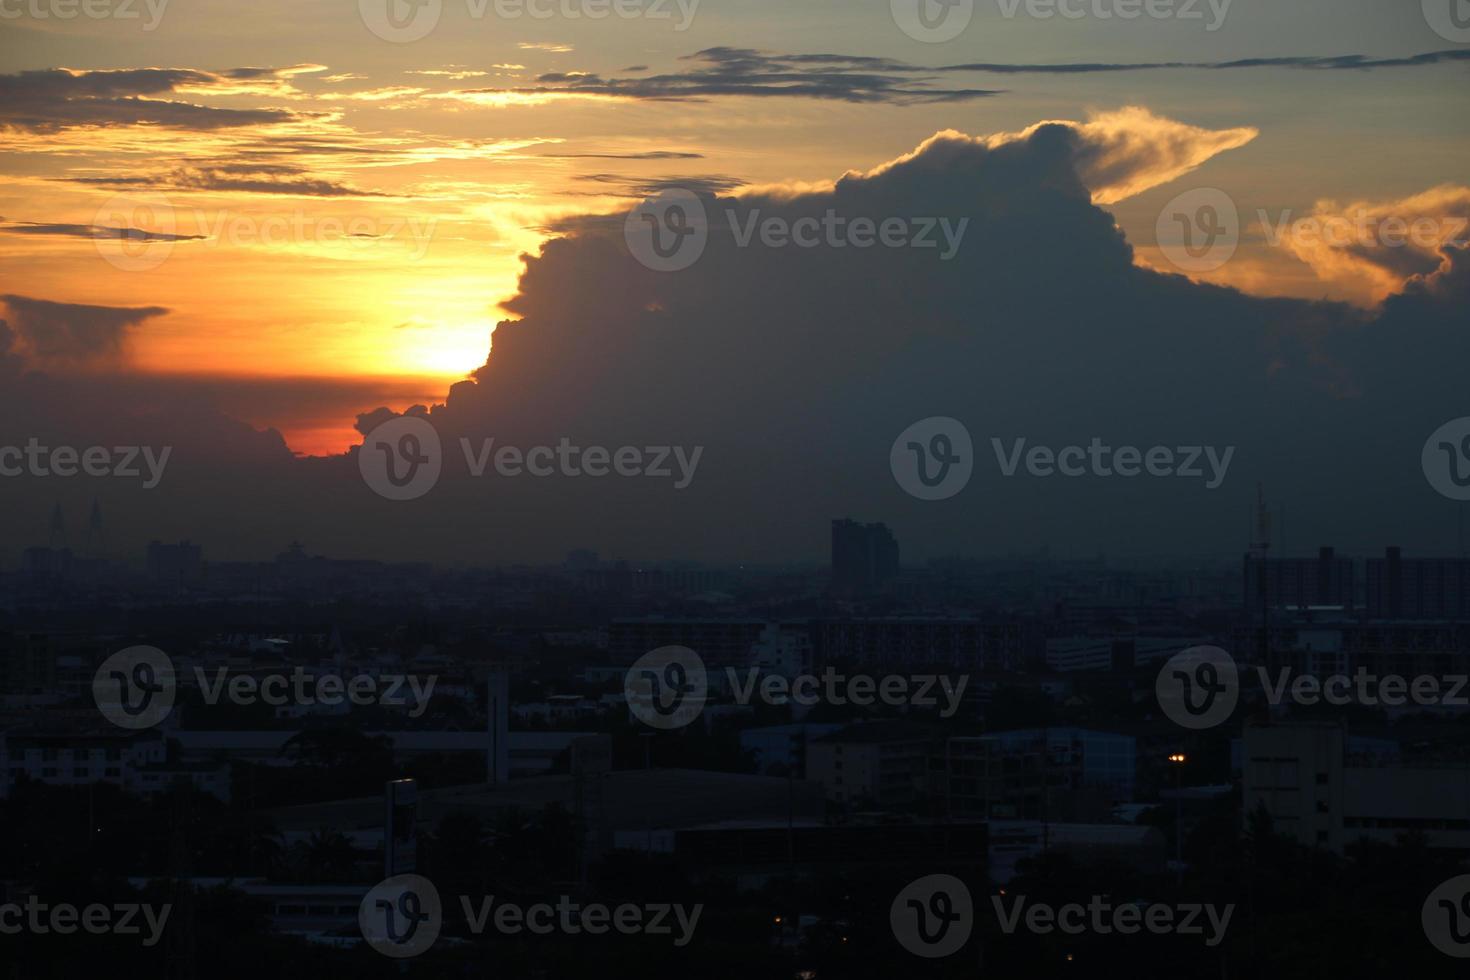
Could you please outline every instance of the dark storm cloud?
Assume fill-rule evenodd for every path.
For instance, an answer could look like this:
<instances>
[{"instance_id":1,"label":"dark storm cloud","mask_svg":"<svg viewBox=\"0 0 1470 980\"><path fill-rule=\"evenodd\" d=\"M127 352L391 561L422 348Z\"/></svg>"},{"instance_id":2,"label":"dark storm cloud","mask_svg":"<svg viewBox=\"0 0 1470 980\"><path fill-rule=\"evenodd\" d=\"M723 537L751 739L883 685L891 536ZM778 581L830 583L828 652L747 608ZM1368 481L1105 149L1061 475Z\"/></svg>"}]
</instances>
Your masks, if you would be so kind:
<instances>
[{"instance_id":1,"label":"dark storm cloud","mask_svg":"<svg viewBox=\"0 0 1470 980\"><path fill-rule=\"evenodd\" d=\"M165 485L103 506L127 514L136 539L194 537L214 556L271 554L295 536L328 555L504 562L552 559L577 546L629 557L789 559L822 556L832 516L887 521L914 564L933 554L1002 554L1050 544L1058 555L1232 553L1241 548L1257 481L1292 511L1296 539L1354 549L1437 547L1457 508L1426 486L1418 456L1429 432L1465 411L1463 366L1470 358L1463 311L1470 298L1470 251L1447 247L1436 272L1415 277L1377 311L1324 302L1259 298L1138 267L1132 247L1082 175L1097 167L1086 128L1047 124L1006 142L942 134L892 163L817 191L700 195L712 229L700 259L680 272L653 272L634 259L622 237L623 214L588 216L529 257L487 363L432 406L419 397L365 403L341 418L364 433L410 404L430 418L443 446L444 476L425 499L390 504L364 486L355 454L326 460L291 460L276 435L171 408L125 421L132 442L182 440ZM1237 447L1227 481L1215 492L1188 480L1001 477L990 439L1056 446L1086 443L1095 436L1112 445ZM473 447L557 445L705 447L696 478L683 491L657 480L618 478L469 478L461 439ZM933 249L740 246L729 229L754 221L828 215L968 220L967 234L950 262ZM889 473L889 445L912 422L940 414L963 420L975 439L976 475L962 494L937 504L906 496ZM0 386L0 431L68 425L96 440L119 430L118 406L132 407L147 387L90 381L87 387ZM43 524L50 502L0 480L0 517L12 531ZM1137 184L1138 176L1105 168L1112 184ZM1137 168L1156 171L1158 154L1137 152ZM277 407L281 399L262 391L256 404Z\"/></svg>"},{"instance_id":2,"label":"dark storm cloud","mask_svg":"<svg viewBox=\"0 0 1470 980\"><path fill-rule=\"evenodd\" d=\"M128 308L54 302L10 294L0 295L0 301L9 309L8 321L13 331L9 351L24 355L31 363L43 366L86 366L117 361L122 355L129 331L149 319L167 314L167 309L155 306Z\"/></svg>"}]
</instances>

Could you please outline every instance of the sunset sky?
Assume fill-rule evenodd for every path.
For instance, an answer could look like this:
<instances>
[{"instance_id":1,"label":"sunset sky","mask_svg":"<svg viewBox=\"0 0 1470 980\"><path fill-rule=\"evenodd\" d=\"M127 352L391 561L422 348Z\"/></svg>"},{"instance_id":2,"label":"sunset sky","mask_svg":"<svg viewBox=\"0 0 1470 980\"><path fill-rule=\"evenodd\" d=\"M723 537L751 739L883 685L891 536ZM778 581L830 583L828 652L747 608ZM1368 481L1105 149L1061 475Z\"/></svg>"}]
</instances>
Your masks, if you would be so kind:
<instances>
[{"instance_id":1,"label":"sunset sky","mask_svg":"<svg viewBox=\"0 0 1470 980\"><path fill-rule=\"evenodd\" d=\"M664 185L691 186L738 194L756 187L823 187L849 170L870 171L947 129L983 138L1022 132L1044 120L1090 121L1103 155L1140 140L1171 161L1108 182L1102 159L1093 199L1112 213L1143 265L1175 272L1153 243L1163 203L1196 186L1226 190L1249 228L1230 263L1198 276L1264 296L1339 299L1370 308L1424 265L1271 243L1254 226L1258 208L1272 216L1346 213L1357 208L1441 219L1470 214L1470 47L1435 33L1415 0L1235 1L1216 30L1205 20L1008 17L998 0L978 0L970 26L947 43L919 43L897 28L888 2L702 0L689 18L670 1L667 19L506 18L446 0L436 27L420 41L390 42L372 34L355 0L172 0L159 11L135 0L136 18L58 18L51 0L4 0L0 45L0 293L50 303L113 308L117 344L83 352L30 350L34 365L57 374L124 373L195 391L234 418L279 429L298 454L340 453L361 438L352 428L357 413L442 400L449 386L481 365L523 268L561 218L622 210Z\"/></svg>"}]
</instances>

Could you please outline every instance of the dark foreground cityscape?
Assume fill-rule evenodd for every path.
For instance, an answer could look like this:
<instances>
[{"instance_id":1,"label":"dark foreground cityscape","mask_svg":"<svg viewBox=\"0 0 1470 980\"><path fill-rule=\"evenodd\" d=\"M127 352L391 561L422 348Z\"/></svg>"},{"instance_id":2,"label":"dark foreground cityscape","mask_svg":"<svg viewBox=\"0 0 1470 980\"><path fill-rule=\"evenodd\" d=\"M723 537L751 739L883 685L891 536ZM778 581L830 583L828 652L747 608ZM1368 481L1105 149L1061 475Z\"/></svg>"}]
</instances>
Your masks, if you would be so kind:
<instances>
[{"instance_id":1,"label":"dark foreground cityscape","mask_svg":"<svg viewBox=\"0 0 1470 980\"><path fill-rule=\"evenodd\" d=\"M201 544L153 542L136 562L100 556L107 523L98 509L78 532L58 507L46 543L28 547L5 577L0 637L0 853L4 976L317 977L1136 977L1459 976L1470 947L1470 558L1271 553L1270 513L1261 505L1256 539L1236 561L1060 561L1043 554L905 565L894 532L882 524L833 520L830 566L748 567L629 563L576 550L557 566L473 568L333 560L292 541L272 562L213 562Z\"/></svg>"}]
</instances>

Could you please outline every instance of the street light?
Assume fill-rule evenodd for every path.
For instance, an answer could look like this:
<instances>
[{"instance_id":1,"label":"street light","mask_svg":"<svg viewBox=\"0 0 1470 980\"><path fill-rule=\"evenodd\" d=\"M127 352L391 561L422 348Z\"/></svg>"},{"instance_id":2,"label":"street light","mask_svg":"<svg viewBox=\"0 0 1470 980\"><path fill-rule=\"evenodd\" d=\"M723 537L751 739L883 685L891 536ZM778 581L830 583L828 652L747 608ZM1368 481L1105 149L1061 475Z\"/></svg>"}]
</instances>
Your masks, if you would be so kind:
<instances>
[{"instance_id":1,"label":"street light","mask_svg":"<svg viewBox=\"0 0 1470 980\"><path fill-rule=\"evenodd\" d=\"M1182 850L1183 835L1182 818L1182 770L1188 760L1186 755L1180 751L1169 755L1166 760L1175 767L1176 779L1176 880L1181 886L1183 875Z\"/></svg>"}]
</instances>

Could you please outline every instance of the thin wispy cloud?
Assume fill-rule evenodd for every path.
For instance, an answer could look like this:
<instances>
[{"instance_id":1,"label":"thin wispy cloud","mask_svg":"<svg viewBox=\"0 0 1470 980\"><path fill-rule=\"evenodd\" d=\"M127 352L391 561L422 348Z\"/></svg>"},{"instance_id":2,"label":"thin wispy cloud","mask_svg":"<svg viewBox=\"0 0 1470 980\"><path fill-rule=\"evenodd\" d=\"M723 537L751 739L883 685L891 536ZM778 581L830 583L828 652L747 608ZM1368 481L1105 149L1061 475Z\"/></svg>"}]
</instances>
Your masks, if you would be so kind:
<instances>
[{"instance_id":1,"label":"thin wispy cloud","mask_svg":"<svg viewBox=\"0 0 1470 980\"><path fill-rule=\"evenodd\" d=\"M999 94L996 90L940 87L921 73L931 71L888 59L841 55L773 55L749 49L715 47L679 59L694 66L687 71L634 78L605 77L589 72L557 72L538 75L536 85L502 90L469 90L459 94L474 102L474 96L503 91L525 96L570 95L661 101L694 101L718 97L760 97L799 98L866 103L921 103L966 101Z\"/></svg>"},{"instance_id":2,"label":"thin wispy cloud","mask_svg":"<svg viewBox=\"0 0 1470 980\"><path fill-rule=\"evenodd\" d=\"M1078 74L1181 69L1206 70L1226 70L1276 68L1327 71L1368 71L1382 69L1422 67L1470 60L1470 51L1457 49L1425 53L1408 57L1378 58L1356 54L1325 57L1303 56L1239 59L1227 61L1125 62L1084 62L1045 64L979 62L948 65L928 70L1006 74Z\"/></svg>"},{"instance_id":3,"label":"thin wispy cloud","mask_svg":"<svg viewBox=\"0 0 1470 980\"><path fill-rule=\"evenodd\" d=\"M301 70L301 66L284 69L241 68L222 72L154 68L83 71L61 68L0 75L0 128L47 133L75 127L148 125L206 131L245 126L292 122L311 118L310 114L275 108L219 108L157 97L177 93L241 94L248 86L265 82L271 87L286 86L283 74Z\"/></svg>"},{"instance_id":4,"label":"thin wispy cloud","mask_svg":"<svg viewBox=\"0 0 1470 980\"><path fill-rule=\"evenodd\" d=\"M1268 69L1331 71L1367 71L1416 68L1470 61L1470 50L1447 50L1402 57L1373 57L1357 54L1334 56L1294 56L1220 61L1023 63L975 62L934 66L917 65L893 58L830 53L780 54L742 48L712 47L678 59L694 66L690 70L638 77L606 76L591 72L551 72L536 76L535 85L512 88L463 90L443 96L484 105L516 104L519 100L562 96L599 97L657 101L696 101L721 97L777 97L860 102L917 103L966 101L1002 94L1002 90L938 86L937 77L947 74L1082 74L1169 70L1218 71ZM630 66L625 73L642 72L647 66Z\"/></svg>"}]
</instances>

